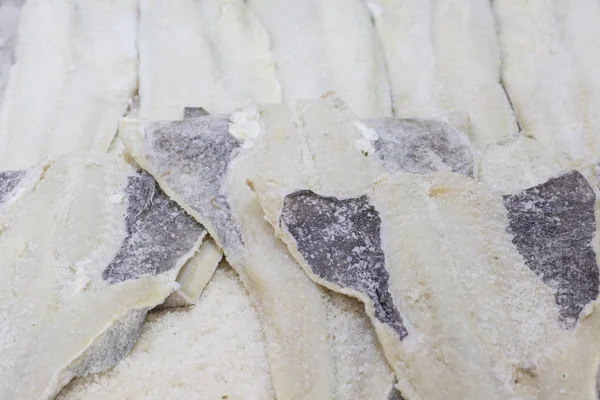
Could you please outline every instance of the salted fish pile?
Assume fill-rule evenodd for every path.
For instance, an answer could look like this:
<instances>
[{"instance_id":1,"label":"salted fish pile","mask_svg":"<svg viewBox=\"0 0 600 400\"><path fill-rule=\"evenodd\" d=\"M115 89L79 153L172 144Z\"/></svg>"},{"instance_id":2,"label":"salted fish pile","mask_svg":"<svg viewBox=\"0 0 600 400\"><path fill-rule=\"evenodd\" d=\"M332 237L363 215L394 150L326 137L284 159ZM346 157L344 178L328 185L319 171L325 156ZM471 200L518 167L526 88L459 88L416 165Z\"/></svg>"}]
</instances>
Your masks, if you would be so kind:
<instances>
[{"instance_id":1,"label":"salted fish pile","mask_svg":"<svg viewBox=\"0 0 600 400\"><path fill-rule=\"evenodd\" d=\"M444 0L184 0L176 2L153 0L0 0L0 399L139 399L186 398L311 400L548 399L597 400L600 396L600 322L596 308L600 286L598 223L600 180L600 122L594 110L600 96L596 51L600 37L600 2Z\"/></svg>"}]
</instances>

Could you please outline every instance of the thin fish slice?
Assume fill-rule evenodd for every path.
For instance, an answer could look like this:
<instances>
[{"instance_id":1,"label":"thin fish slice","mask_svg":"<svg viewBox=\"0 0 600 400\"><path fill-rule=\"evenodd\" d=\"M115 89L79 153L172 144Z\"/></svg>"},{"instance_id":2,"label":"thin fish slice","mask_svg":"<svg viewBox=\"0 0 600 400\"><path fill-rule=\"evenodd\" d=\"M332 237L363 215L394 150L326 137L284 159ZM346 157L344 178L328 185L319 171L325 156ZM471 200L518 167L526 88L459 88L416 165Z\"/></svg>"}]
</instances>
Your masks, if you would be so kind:
<instances>
[{"instance_id":1,"label":"thin fish slice","mask_svg":"<svg viewBox=\"0 0 600 400\"><path fill-rule=\"evenodd\" d=\"M152 177L133 168L116 156L63 157L48 164L35 183L35 190L26 190L7 208L0 213L0 246L2 254L0 288L0 346L3 356L0 365L0 397L14 399L52 399L73 377L100 371L113 366L126 355L135 341L148 309L160 304L177 287L175 279L180 268L197 250L207 231L160 191Z\"/></svg>"}]
</instances>

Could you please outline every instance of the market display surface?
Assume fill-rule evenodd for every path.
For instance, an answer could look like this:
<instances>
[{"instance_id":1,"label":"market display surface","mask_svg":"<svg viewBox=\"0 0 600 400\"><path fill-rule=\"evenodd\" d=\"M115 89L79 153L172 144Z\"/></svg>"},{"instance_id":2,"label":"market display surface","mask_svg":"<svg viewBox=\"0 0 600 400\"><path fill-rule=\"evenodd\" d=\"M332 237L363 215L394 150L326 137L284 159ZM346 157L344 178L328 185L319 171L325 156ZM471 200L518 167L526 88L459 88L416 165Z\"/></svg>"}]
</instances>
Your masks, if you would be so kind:
<instances>
[{"instance_id":1,"label":"market display surface","mask_svg":"<svg viewBox=\"0 0 600 400\"><path fill-rule=\"evenodd\" d=\"M600 201L600 1L498 0L0 0L0 399L23 400L126 399L347 400L596 400L600 398L599 225Z\"/></svg>"}]
</instances>

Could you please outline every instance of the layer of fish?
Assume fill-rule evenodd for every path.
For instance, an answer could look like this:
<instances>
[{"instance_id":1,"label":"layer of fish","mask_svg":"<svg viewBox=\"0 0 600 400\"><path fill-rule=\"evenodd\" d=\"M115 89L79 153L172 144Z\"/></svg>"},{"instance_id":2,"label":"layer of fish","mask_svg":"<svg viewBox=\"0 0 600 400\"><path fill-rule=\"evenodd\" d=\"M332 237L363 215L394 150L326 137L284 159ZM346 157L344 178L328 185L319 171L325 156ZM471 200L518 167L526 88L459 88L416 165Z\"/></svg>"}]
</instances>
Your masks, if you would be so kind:
<instances>
[{"instance_id":1,"label":"layer of fish","mask_svg":"<svg viewBox=\"0 0 600 400\"><path fill-rule=\"evenodd\" d=\"M14 54L17 38L20 12L25 0L5 0L0 5L0 106L1 106L4 93L12 67L14 63Z\"/></svg>"},{"instance_id":2,"label":"layer of fish","mask_svg":"<svg viewBox=\"0 0 600 400\"><path fill-rule=\"evenodd\" d=\"M225 252L227 259L237 269L259 308L267 340L269 358L276 394L282 398L306 399L361 398L387 398L393 383L393 376L376 344L375 337L363 313L349 302L331 299L329 294L315 286L303 273L287 252L284 245L273 237L271 228L262 218L262 212L254 195L245 184L251 174L275 168L284 176L294 177L294 171L302 168L303 160L299 152L302 136L296 132L289 112L285 106L272 106L263 111L260 121L257 113L250 110L232 116L231 121L215 116L172 122L154 122L140 126L141 122L129 121L123 126L126 146L138 163L158 178L165 190L204 224ZM336 328L341 325L354 327L350 338ZM268 124L269 139L264 138L260 125ZM367 370L360 365L371 365Z\"/></svg>"},{"instance_id":3,"label":"layer of fish","mask_svg":"<svg viewBox=\"0 0 600 400\"><path fill-rule=\"evenodd\" d=\"M600 323L596 308L598 289L597 249L594 192L582 175L574 171L527 190L504 197L473 181L455 174L396 175L381 179L361 195L355 197L324 195L302 188L286 188L260 179L254 186L259 193L267 218L309 275L316 281L331 289L357 297L365 303L385 352L399 379L398 386L406 399L510 399L596 399L596 373L600 360L596 331Z\"/></svg>"},{"instance_id":4,"label":"layer of fish","mask_svg":"<svg viewBox=\"0 0 600 400\"><path fill-rule=\"evenodd\" d=\"M50 3L44 0L30 0L24 5L21 14L18 39L15 52L15 62L12 68L0 110L0 169L24 169L41 162L45 157L86 152L106 152L117 129L118 120L125 112L137 85L137 55L136 46L137 24L137 0L127 0L118 2L69 0L58 0Z\"/></svg>"},{"instance_id":5,"label":"layer of fish","mask_svg":"<svg viewBox=\"0 0 600 400\"><path fill-rule=\"evenodd\" d=\"M170 295L161 306L164 307L174 307L194 305L198 299L204 288L208 283L223 257L222 251L210 237L202 243L202 244L195 255L182 267L177 278L177 282L181 287ZM184 119L194 118L210 114L202 107L185 107L183 111Z\"/></svg>"},{"instance_id":6,"label":"layer of fish","mask_svg":"<svg viewBox=\"0 0 600 400\"><path fill-rule=\"evenodd\" d=\"M501 0L493 2L502 53L502 76L522 129L536 138L545 146L556 153L563 153L575 159L581 159L591 162L599 162L600 146L600 117L597 112L600 105L600 77L597 72L600 67L600 3L594 0L585 0L566 2L551 0L537 0L522 2Z\"/></svg>"},{"instance_id":7,"label":"layer of fish","mask_svg":"<svg viewBox=\"0 0 600 400\"><path fill-rule=\"evenodd\" d=\"M270 51L270 39L265 29L242 0L185 0L172 3L159 0L140 0L140 29L139 33L141 117L153 119L181 119L183 107L198 105L213 113L234 111L238 107L247 106L257 103L267 103L280 102L281 98L274 63Z\"/></svg>"},{"instance_id":8,"label":"layer of fish","mask_svg":"<svg viewBox=\"0 0 600 400\"><path fill-rule=\"evenodd\" d=\"M385 56L391 89L395 115L405 117L420 117L440 114L450 111L467 113L471 128L470 136L476 145L481 148L507 135L515 134L518 130L511 107L500 81L500 61L493 15L488 0L468 0L464 1L448 0L366 0L373 17Z\"/></svg>"},{"instance_id":9,"label":"layer of fish","mask_svg":"<svg viewBox=\"0 0 600 400\"><path fill-rule=\"evenodd\" d=\"M3 356L0 365L0 398L15 399L52 399L73 377L99 371L113 366L128 353L138 334L147 310L161 303L177 286L175 279L181 267L198 249L206 230L163 193L149 174L135 170L117 156L98 156L60 158L31 173L26 171L15 185L14 173L2 187L14 186L2 200L11 202L0 213L0 248L3 256L0 262L0 346ZM5 183L9 174L2 173L0 178ZM37 179L32 186L31 179L37 174Z\"/></svg>"},{"instance_id":10,"label":"layer of fish","mask_svg":"<svg viewBox=\"0 0 600 400\"><path fill-rule=\"evenodd\" d=\"M332 91L349 103L359 116L364 118L390 116L392 113L388 79L380 46L367 8L362 0L331 0L327 1L311 0L248 0L248 7L258 16L268 32L271 42L271 47L284 100L307 99L317 98L327 92Z\"/></svg>"}]
</instances>

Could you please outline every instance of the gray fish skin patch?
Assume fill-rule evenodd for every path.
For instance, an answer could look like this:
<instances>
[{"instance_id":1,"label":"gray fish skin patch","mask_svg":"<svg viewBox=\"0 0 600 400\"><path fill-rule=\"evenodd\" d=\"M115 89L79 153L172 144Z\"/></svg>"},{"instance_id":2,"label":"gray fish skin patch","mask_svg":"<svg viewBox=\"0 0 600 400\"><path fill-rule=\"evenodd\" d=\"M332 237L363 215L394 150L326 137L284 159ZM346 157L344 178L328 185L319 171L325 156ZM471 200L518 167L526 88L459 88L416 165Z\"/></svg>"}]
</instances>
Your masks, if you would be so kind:
<instances>
[{"instance_id":1,"label":"gray fish skin patch","mask_svg":"<svg viewBox=\"0 0 600 400\"><path fill-rule=\"evenodd\" d=\"M83 376L92 373L97 373L117 365L121 360L125 358L135 343L142 331L147 313L147 309L140 310L131 310L118 321L114 323L99 337L95 339L92 345L88 348L84 354L74 365L69 368L73 375L78 376Z\"/></svg>"},{"instance_id":2,"label":"gray fish skin patch","mask_svg":"<svg viewBox=\"0 0 600 400\"><path fill-rule=\"evenodd\" d=\"M402 340L408 335L401 316L393 301L388 289L389 275L385 267L385 257L381 247L380 229L381 221L378 212L369 204L366 196L341 200L334 197L325 197L308 190L302 190L290 194L285 197L281 215L281 221L296 242L298 250L315 275L340 287L352 289L365 294L374 302L375 316L378 320L390 326Z\"/></svg>"},{"instance_id":3,"label":"gray fish skin patch","mask_svg":"<svg viewBox=\"0 0 600 400\"><path fill-rule=\"evenodd\" d=\"M225 249L241 248L243 244L239 230L232 218L231 210L227 201L227 188L226 177L229 164L239 152L241 142L229 134L229 119L211 115L203 117L165 123L154 123L147 128L145 145L148 149L148 159L155 168L157 173L166 174L165 180L169 185L170 171L177 171L178 181L175 186L187 204L210 222L213 226L220 245ZM186 186L193 186L193 190L186 191Z\"/></svg>"},{"instance_id":4,"label":"gray fish skin patch","mask_svg":"<svg viewBox=\"0 0 600 400\"><path fill-rule=\"evenodd\" d=\"M128 199L128 206L126 220L127 236L116 256L102 274L103 279L111 283L134 279L147 274L156 275L167 271L175 267L178 259L188 253L206 230L199 224L180 207L160 190L151 176L143 171L128 178L126 192Z\"/></svg>"},{"instance_id":5,"label":"gray fish skin patch","mask_svg":"<svg viewBox=\"0 0 600 400\"><path fill-rule=\"evenodd\" d=\"M389 118L379 118L363 121L377 132L379 138L374 144L376 153L382 160L385 168L391 173L402 172L423 174L446 170L469 176L473 176L473 154L469 142L447 122L440 120Z\"/></svg>"},{"instance_id":6,"label":"gray fish skin patch","mask_svg":"<svg viewBox=\"0 0 600 400\"><path fill-rule=\"evenodd\" d=\"M209 112L204 109L205 108L199 107L185 107L183 113L183 118L185 119L196 118L205 116L209 115Z\"/></svg>"},{"instance_id":7,"label":"gray fish skin patch","mask_svg":"<svg viewBox=\"0 0 600 400\"><path fill-rule=\"evenodd\" d=\"M17 187L26 175L28 171L22 170L15 171L0 171L0 204L8 200L11 196L16 187Z\"/></svg>"},{"instance_id":8,"label":"gray fish skin patch","mask_svg":"<svg viewBox=\"0 0 600 400\"><path fill-rule=\"evenodd\" d=\"M507 231L513 235L513 242L529 267L548 285L556 290L555 300L560 311L559 322L564 329L573 328L577 324L580 313L587 304L597 298L599 291L599 273L592 241L596 228L594 211L595 195L587 180L578 171L573 171L516 194L503 196L504 205L508 212L509 226Z\"/></svg>"}]
</instances>

